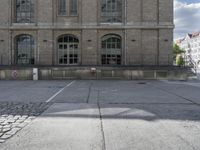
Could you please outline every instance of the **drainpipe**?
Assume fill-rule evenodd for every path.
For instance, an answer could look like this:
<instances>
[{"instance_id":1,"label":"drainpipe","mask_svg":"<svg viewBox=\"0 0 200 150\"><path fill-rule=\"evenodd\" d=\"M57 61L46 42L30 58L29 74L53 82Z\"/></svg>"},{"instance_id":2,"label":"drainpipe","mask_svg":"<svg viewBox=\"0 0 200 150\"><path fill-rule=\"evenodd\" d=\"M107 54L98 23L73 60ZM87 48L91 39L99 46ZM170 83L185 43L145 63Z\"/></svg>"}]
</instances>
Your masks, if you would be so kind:
<instances>
[{"instance_id":1,"label":"drainpipe","mask_svg":"<svg viewBox=\"0 0 200 150\"><path fill-rule=\"evenodd\" d=\"M125 34L124 41L124 45L125 43L124 48L125 46L124 52L124 56L125 62L124 60L126 66L127 64L127 31L126 27L127 23L127 0L125 0L125 5L124 3L125 7L125 11L123 12L125 12L124 19L124 27L125 25L124 31L125 29L124 34Z\"/></svg>"}]
</instances>

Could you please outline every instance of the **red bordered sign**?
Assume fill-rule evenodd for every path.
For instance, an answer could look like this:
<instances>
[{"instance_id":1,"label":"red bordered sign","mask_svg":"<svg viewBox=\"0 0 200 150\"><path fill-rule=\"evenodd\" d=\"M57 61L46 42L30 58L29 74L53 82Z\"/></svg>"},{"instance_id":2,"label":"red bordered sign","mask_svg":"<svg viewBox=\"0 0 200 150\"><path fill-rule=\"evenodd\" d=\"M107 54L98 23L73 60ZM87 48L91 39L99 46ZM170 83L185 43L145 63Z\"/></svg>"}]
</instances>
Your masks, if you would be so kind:
<instances>
[{"instance_id":1,"label":"red bordered sign","mask_svg":"<svg viewBox=\"0 0 200 150\"><path fill-rule=\"evenodd\" d=\"M17 70L13 70L15 71L12 71L11 75L13 79L16 79L18 77L18 73Z\"/></svg>"}]
</instances>

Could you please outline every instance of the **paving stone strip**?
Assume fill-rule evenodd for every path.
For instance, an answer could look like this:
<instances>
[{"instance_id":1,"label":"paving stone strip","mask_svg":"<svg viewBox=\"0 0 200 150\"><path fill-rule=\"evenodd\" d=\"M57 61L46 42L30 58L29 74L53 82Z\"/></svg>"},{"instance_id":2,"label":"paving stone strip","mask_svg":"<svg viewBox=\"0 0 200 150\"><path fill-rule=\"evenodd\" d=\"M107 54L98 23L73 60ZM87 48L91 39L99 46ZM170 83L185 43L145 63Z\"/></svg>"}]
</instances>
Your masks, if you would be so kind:
<instances>
[{"instance_id":1,"label":"paving stone strip","mask_svg":"<svg viewBox=\"0 0 200 150\"><path fill-rule=\"evenodd\" d=\"M14 135L20 130L28 124L34 119L46 110L51 104L49 103L40 103L42 102L35 103L31 103L13 102L0 102L0 143L2 143L6 141L6 140L10 138Z\"/></svg>"}]
</instances>

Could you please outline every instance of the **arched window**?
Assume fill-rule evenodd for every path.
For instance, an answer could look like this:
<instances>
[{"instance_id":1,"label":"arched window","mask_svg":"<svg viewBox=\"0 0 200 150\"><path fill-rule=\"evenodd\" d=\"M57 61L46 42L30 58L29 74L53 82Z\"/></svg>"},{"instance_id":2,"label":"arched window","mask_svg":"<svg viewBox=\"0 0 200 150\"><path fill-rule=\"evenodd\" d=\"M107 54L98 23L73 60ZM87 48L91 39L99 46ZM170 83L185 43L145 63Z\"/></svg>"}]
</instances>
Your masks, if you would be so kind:
<instances>
[{"instance_id":1,"label":"arched window","mask_svg":"<svg viewBox=\"0 0 200 150\"><path fill-rule=\"evenodd\" d=\"M101 49L102 61L102 65L120 65L121 63L121 37L117 35L107 35L103 37L101 41Z\"/></svg>"},{"instance_id":2,"label":"arched window","mask_svg":"<svg viewBox=\"0 0 200 150\"><path fill-rule=\"evenodd\" d=\"M34 21L34 0L16 0L16 22L19 23L33 23Z\"/></svg>"},{"instance_id":3,"label":"arched window","mask_svg":"<svg viewBox=\"0 0 200 150\"><path fill-rule=\"evenodd\" d=\"M20 35L16 37L16 41L15 45L16 49L16 63L19 64L34 64L34 52L35 46L33 37L29 35Z\"/></svg>"},{"instance_id":4,"label":"arched window","mask_svg":"<svg viewBox=\"0 0 200 150\"><path fill-rule=\"evenodd\" d=\"M122 0L101 0L101 18L102 22L108 22L113 23L122 22Z\"/></svg>"},{"instance_id":5,"label":"arched window","mask_svg":"<svg viewBox=\"0 0 200 150\"><path fill-rule=\"evenodd\" d=\"M78 48L79 42L78 38L77 38L73 35L63 35L58 38L58 56L59 64L64 65L64 64L69 65L73 65L78 64L78 55L79 51Z\"/></svg>"}]
</instances>

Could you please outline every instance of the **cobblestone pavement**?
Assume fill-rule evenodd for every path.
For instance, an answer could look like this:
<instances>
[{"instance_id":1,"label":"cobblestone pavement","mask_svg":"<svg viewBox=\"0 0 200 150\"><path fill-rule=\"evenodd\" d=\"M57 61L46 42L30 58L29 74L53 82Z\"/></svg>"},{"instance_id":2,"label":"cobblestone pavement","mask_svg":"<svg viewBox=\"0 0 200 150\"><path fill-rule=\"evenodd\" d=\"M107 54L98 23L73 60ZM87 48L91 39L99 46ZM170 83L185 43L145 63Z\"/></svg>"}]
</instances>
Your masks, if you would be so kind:
<instances>
[{"instance_id":1,"label":"cobblestone pavement","mask_svg":"<svg viewBox=\"0 0 200 150\"><path fill-rule=\"evenodd\" d=\"M41 102L37 103L27 103L17 102L19 103L11 102L1 102L0 105L0 143L2 143L6 141L6 140L10 138L34 119L43 112L50 106L50 103L45 103Z\"/></svg>"}]
</instances>

